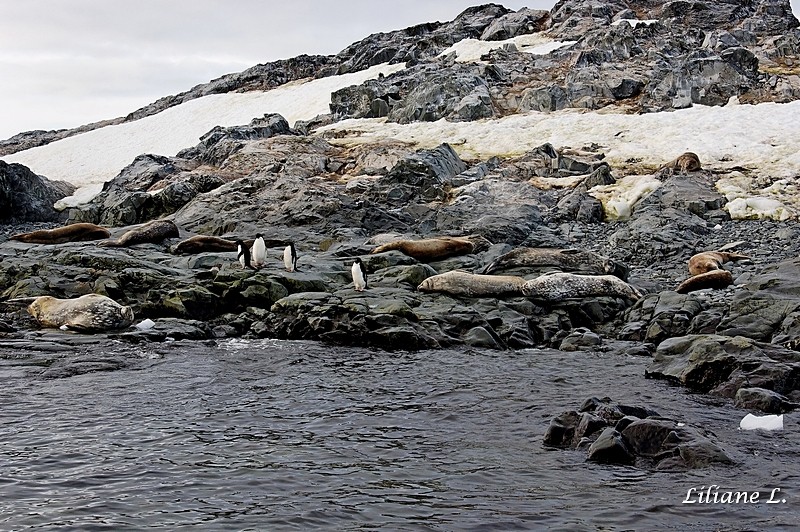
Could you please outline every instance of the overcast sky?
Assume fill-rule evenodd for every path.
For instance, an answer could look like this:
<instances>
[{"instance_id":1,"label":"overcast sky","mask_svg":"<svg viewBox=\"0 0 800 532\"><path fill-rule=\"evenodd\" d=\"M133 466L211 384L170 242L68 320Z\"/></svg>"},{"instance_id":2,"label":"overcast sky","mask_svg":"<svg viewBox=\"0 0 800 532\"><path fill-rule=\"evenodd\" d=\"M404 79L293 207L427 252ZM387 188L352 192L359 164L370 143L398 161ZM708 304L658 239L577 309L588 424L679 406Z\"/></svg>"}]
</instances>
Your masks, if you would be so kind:
<instances>
[{"instance_id":1,"label":"overcast sky","mask_svg":"<svg viewBox=\"0 0 800 532\"><path fill-rule=\"evenodd\" d=\"M423 22L451 20L467 7L484 3L478 0L396 0L390 3L359 0L0 0L0 140L26 130L67 128L124 115L163 96L178 93L222 75L272 60L305 54L334 54L371 33L400 29ZM524 7L551 9L556 0L504 0L495 2L514 10ZM796 14L800 0L791 0Z\"/></svg>"}]
</instances>

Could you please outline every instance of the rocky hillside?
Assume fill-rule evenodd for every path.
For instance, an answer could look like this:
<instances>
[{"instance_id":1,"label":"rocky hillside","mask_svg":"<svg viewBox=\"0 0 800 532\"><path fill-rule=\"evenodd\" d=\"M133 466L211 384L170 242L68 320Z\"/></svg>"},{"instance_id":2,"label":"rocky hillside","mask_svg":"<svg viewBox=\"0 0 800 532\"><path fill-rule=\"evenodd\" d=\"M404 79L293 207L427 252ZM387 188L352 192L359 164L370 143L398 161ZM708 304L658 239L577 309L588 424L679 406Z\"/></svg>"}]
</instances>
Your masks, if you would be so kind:
<instances>
[{"instance_id":1,"label":"rocky hillside","mask_svg":"<svg viewBox=\"0 0 800 532\"><path fill-rule=\"evenodd\" d=\"M117 227L115 237L132 225L159 218L175 220L183 238L200 234L252 240L260 232L272 242L266 267L256 271L241 268L233 251L175 255L176 239L124 248L100 248L89 242L34 246L10 240L0 245L2 298L48 294L66 298L97 291L133 307L137 317L156 320L156 327L117 335L130 341L236 336L316 339L343 344L408 349L465 345L500 349L551 346L563 349L604 349L657 357L650 374L733 398L743 388L750 404L778 394L767 410L790 408L799 398L800 293L796 287L800 266L800 230L791 213L755 202L732 218L731 200L718 189L721 180L749 180L763 189L776 185L778 178L729 160L701 161L699 166L659 165L681 153L659 154L651 160L607 161L600 145L558 146L544 143L521 155L482 157L460 152L460 143L441 143L423 148L412 138L362 137L355 119L382 119L375 124L420 124L441 120L481 124L534 111L556 112L570 108L606 113L667 113L699 104L721 106L736 98L740 105L800 100L800 30L787 1L652 1L604 2L565 0L549 11L510 11L495 4L471 8L451 22L425 25L368 37L332 57L305 57L259 66L164 99L127 117L129 121L209 93L267 89L298 78L334 75L385 62L404 62L405 70L332 93L330 113L295 125L272 113L241 126L214 129L175 156L140 155L90 203L69 210L69 220ZM453 292L427 293L415 289L427 278L454 270L480 273L497 258L521 246L592 251L621 265L615 273L644 295L630 299L613 292L550 301L509 293L478 297ZM675 287L688 277L687 260L696 253L726 247L751 259L724 265L734 280L711 290L677 294ZM473 246L463 255L425 259L394 251L370 254L381 242L441 236L467 237ZM357 256L365 261L370 282L365 292L353 291L349 268ZM35 325L18 313L7 313L7 334L24 337ZM298 247L300 272L285 272L279 258L289 240ZM503 272L531 282L555 266L514 266ZM470 37L478 50L485 42L503 41L500 46L473 57L454 45ZM625 177L639 197L603 196L603 187L619 187ZM24 146L46 142L75 131L27 135ZM553 51L530 54L530 48L550 43ZM779 182L789 194L797 176ZM621 201L629 213L613 217Z\"/></svg>"}]
</instances>

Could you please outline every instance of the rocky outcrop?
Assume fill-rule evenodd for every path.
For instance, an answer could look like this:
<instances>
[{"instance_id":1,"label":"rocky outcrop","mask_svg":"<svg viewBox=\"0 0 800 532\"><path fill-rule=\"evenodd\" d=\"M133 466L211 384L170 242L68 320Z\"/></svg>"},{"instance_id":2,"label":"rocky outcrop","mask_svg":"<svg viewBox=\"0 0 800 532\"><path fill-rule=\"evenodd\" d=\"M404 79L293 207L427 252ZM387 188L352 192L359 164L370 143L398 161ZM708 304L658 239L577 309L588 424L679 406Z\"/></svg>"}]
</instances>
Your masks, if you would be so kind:
<instances>
[{"instance_id":1,"label":"rocky outcrop","mask_svg":"<svg viewBox=\"0 0 800 532\"><path fill-rule=\"evenodd\" d=\"M0 219L3 223L18 222L34 222L63 220L67 215L55 210L53 206L55 202L73 193L76 187L68 183L59 181L51 181L44 177L35 174L25 166L15 163L10 165L0 160Z\"/></svg>"},{"instance_id":2,"label":"rocky outcrop","mask_svg":"<svg viewBox=\"0 0 800 532\"><path fill-rule=\"evenodd\" d=\"M710 335L690 335L666 340L659 345L652 363L646 372L646 377L672 380L693 390L735 399L739 406L759 409L769 412L783 412L799 406L797 402L800 397L800 354L776 345L759 342L739 336L729 337Z\"/></svg>"},{"instance_id":3,"label":"rocky outcrop","mask_svg":"<svg viewBox=\"0 0 800 532\"><path fill-rule=\"evenodd\" d=\"M544 445L555 447L588 449L587 461L605 464L632 465L641 468L663 471L681 471L723 464L733 464L732 459L700 429L689 427L682 423L660 417L657 412L646 408L612 403L610 398L598 399L593 397L586 400L578 411L567 411L555 417L551 422L543 439Z\"/></svg>"}]
</instances>

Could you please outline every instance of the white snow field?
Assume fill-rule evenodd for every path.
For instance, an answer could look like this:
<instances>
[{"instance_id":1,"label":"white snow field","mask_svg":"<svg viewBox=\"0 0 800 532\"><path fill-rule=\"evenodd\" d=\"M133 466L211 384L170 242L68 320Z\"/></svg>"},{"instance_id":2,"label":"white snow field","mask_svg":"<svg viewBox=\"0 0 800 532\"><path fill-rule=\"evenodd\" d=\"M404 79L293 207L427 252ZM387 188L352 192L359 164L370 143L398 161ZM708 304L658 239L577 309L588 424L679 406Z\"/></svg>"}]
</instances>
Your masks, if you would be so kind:
<instances>
[{"instance_id":1,"label":"white snow field","mask_svg":"<svg viewBox=\"0 0 800 532\"><path fill-rule=\"evenodd\" d=\"M79 187L101 183L112 179L138 155L148 153L171 156L183 149L197 144L201 136L216 126L247 125L252 119L270 113L279 113L292 125L298 120L306 120L329 112L330 94L341 88L362 83L366 80L375 78L381 73L388 75L405 68L403 64L390 65L382 64L363 71L302 82L293 82L268 91L216 94L198 98L136 121L105 127L3 157L7 163L21 163L33 171L50 179L67 181Z\"/></svg>"}]
</instances>

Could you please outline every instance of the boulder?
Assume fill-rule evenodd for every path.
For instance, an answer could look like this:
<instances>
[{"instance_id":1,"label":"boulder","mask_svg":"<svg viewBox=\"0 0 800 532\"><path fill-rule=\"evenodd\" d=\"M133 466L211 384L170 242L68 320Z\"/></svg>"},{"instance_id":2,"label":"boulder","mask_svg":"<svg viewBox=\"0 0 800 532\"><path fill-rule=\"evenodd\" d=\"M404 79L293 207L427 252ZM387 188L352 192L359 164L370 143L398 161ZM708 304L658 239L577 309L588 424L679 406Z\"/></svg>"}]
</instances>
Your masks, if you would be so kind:
<instances>
[{"instance_id":1,"label":"boulder","mask_svg":"<svg viewBox=\"0 0 800 532\"><path fill-rule=\"evenodd\" d=\"M75 192L75 187L69 183L58 181L51 181L32 172L29 168L17 163L8 164L0 159L0 219L3 223L16 222L46 222L63 221L67 214L56 211L53 206L55 202Z\"/></svg>"}]
</instances>

